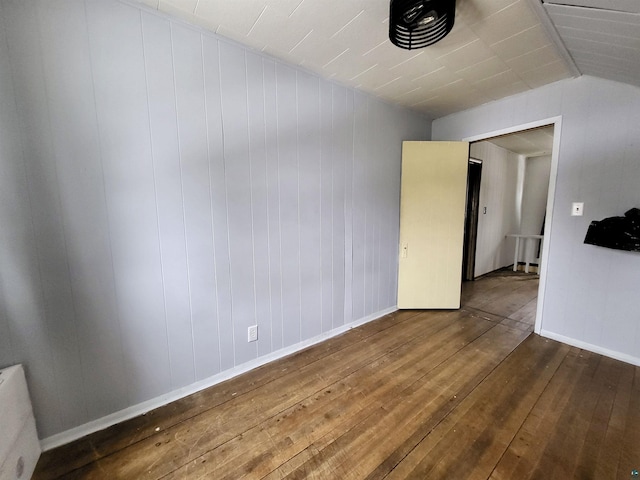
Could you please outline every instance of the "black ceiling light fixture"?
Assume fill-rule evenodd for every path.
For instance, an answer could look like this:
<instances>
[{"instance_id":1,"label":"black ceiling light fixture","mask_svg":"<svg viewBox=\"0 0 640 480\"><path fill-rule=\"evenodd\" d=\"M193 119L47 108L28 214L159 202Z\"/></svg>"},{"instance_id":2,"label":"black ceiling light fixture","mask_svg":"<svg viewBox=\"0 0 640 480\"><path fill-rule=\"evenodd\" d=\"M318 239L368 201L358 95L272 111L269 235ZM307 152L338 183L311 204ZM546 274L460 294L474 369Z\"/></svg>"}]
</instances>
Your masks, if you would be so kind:
<instances>
[{"instance_id":1,"label":"black ceiling light fixture","mask_svg":"<svg viewBox=\"0 0 640 480\"><path fill-rule=\"evenodd\" d=\"M455 13L455 0L391 0L390 6L389 29L389 36L392 43L401 48L410 50L424 47L434 44L446 36L453 29Z\"/></svg>"}]
</instances>

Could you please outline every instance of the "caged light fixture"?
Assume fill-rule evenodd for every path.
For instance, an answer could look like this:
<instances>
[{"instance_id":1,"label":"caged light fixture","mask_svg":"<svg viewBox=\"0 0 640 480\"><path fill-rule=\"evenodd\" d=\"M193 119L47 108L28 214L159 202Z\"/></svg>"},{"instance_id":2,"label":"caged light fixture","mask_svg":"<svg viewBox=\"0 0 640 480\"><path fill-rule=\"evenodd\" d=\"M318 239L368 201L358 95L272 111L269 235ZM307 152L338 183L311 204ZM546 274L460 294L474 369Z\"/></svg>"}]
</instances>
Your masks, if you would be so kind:
<instances>
[{"instance_id":1,"label":"caged light fixture","mask_svg":"<svg viewBox=\"0 0 640 480\"><path fill-rule=\"evenodd\" d=\"M446 36L453 29L455 13L455 0L391 0L390 6L389 29L389 36L392 43L401 48L410 50L424 47L434 44Z\"/></svg>"}]
</instances>

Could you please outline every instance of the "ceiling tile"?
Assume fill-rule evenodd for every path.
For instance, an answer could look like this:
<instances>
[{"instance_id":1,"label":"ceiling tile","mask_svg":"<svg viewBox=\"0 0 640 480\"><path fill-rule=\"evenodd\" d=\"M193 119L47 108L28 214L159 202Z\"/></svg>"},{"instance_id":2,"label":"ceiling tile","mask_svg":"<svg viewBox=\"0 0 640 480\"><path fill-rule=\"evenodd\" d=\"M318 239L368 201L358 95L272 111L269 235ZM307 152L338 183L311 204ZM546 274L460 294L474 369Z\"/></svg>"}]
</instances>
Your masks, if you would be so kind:
<instances>
[{"instance_id":1,"label":"ceiling tile","mask_svg":"<svg viewBox=\"0 0 640 480\"><path fill-rule=\"evenodd\" d=\"M442 66L438 61L427 54L426 50L423 50L414 57L389 68L389 70L409 79L414 79L420 76L426 75L442 68Z\"/></svg>"},{"instance_id":2,"label":"ceiling tile","mask_svg":"<svg viewBox=\"0 0 640 480\"><path fill-rule=\"evenodd\" d=\"M363 0L354 0L335 2L328 2L325 0L304 0L289 17L291 25L305 24L319 34L329 38L344 27L365 9L367 1ZM279 0L270 0L274 4L279 3Z\"/></svg>"},{"instance_id":3,"label":"ceiling tile","mask_svg":"<svg viewBox=\"0 0 640 480\"><path fill-rule=\"evenodd\" d=\"M322 76L363 90L402 105L413 105L419 112L431 107L429 114L449 113L571 76L563 54L565 47L549 38L530 0L458 0L454 30L439 42L421 50L407 50L396 47L388 39L389 0L138 0L147 4L290 63L297 64ZM620 75L629 76L638 70L633 65L637 60L632 52L640 49L640 16L622 12L593 13L594 8L580 8L547 4L543 9L564 22L560 29L577 55L576 62L582 62L587 72L616 66ZM587 48L592 51L587 57L575 48ZM620 46L625 58L616 60ZM609 0L614 3L632 0Z\"/></svg>"},{"instance_id":4,"label":"ceiling tile","mask_svg":"<svg viewBox=\"0 0 640 480\"><path fill-rule=\"evenodd\" d=\"M459 22L460 23L455 24L452 31L442 40L435 44L430 46L425 49L429 55L437 58L453 52L478 39L477 35L464 24Z\"/></svg>"},{"instance_id":5,"label":"ceiling tile","mask_svg":"<svg viewBox=\"0 0 640 480\"><path fill-rule=\"evenodd\" d=\"M560 60L555 48L550 45L545 46L508 60L505 62L516 72L523 72L531 69L532 65L545 65Z\"/></svg>"},{"instance_id":6,"label":"ceiling tile","mask_svg":"<svg viewBox=\"0 0 640 480\"><path fill-rule=\"evenodd\" d=\"M376 65L370 58L365 58L358 54L349 50L346 51L323 66L324 70L329 73L348 80L360 75L369 70ZM363 81L359 77L359 82Z\"/></svg>"},{"instance_id":7,"label":"ceiling tile","mask_svg":"<svg viewBox=\"0 0 640 480\"><path fill-rule=\"evenodd\" d=\"M531 11L531 7L527 4L527 0L518 0L518 1L499 11L469 26L482 40L491 45L511 37L519 33L537 25L539 22L535 14Z\"/></svg>"},{"instance_id":8,"label":"ceiling tile","mask_svg":"<svg viewBox=\"0 0 640 480\"><path fill-rule=\"evenodd\" d=\"M491 49L478 39L450 53L438 58L438 62L449 69L453 71L461 70L470 66L480 63L493 57L494 55Z\"/></svg>"},{"instance_id":9,"label":"ceiling tile","mask_svg":"<svg viewBox=\"0 0 640 480\"><path fill-rule=\"evenodd\" d=\"M511 85L520 81L521 80L515 73L509 70L476 82L471 82L474 87L479 90L483 90L493 88L499 88Z\"/></svg>"},{"instance_id":10,"label":"ceiling tile","mask_svg":"<svg viewBox=\"0 0 640 480\"><path fill-rule=\"evenodd\" d=\"M363 55L363 57L376 60L374 61L388 69L395 67L408 60L416 56L421 51L402 49L396 46L387 39L382 42L382 43ZM428 49L423 49L424 53L420 58L419 62L425 61L423 57L430 57L429 47Z\"/></svg>"},{"instance_id":11,"label":"ceiling tile","mask_svg":"<svg viewBox=\"0 0 640 480\"><path fill-rule=\"evenodd\" d=\"M448 84L429 89L428 93L439 98L446 97L453 97L461 95L468 96L472 93L478 93L476 89L462 79L458 79Z\"/></svg>"},{"instance_id":12,"label":"ceiling tile","mask_svg":"<svg viewBox=\"0 0 640 480\"><path fill-rule=\"evenodd\" d=\"M542 26L538 25L529 29L525 30L514 36L506 40L491 45L492 50L503 60L507 61L548 45L551 44Z\"/></svg>"},{"instance_id":13,"label":"ceiling tile","mask_svg":"<svg viewBox=\"0 0 640 480\"><path fill-rule=\"evenodd\" d=\"M487 85L481 92L495 100L501 99L510 96L527 91L531 88L523 81L520 80L513 83L507 85L495 86Z\"/></svg>"},{"instance_id":14,"label":"ceiling tile","mask_svg":"<svg viewBox=\"0 0 640 480\"><path fill-rule=\"evenodd\" d=\"M343 44L348 45L350 50L361 55L374 48L388 38L388 26L365 14L364 9L346 25L340 30L330 37L330 39ZM363 32L369 32L363 36Z\"/></svg>"},{"instance_id":15,"label":"ceiling tile","mask_svg":"<svg viewBox=\"0 0 640 480\"><path fill-rule=\"evenodd\" d=\"M369 92L375 91L375 89L387 84L398 77L397 73L391 72L385 67L378 64L376 66L364 72L357 78L358 84L363 89Z\"/></svg>"},{"instance_id":16,"label":"ceiling tile","mask_svg":"<svg viewBox=\"0 0 640 480\"><path fill-rule=\"evenodd\" d=\"M465 80L471 83L475 81L480 81L487 78L509 70L509 67L499 58L494 56L484 61L479 63L457 71L456 74Z\"/></svg>"},{"instance_id":17,"label":"ceiling tile","mask_svg":"<svg viewBox=\"0 0 640 480\"><path fill-rule=\"evenodd\" d=\"M452 72L445 67L442 67L437 70L424 75L419 76L413 79L413 83L417 86L420 86L426 89L433 89L441 86L450 84L457 81L462 80L456 73Z\"/></svg>"},{"instance_id":18,"label":"ceiling tile","mask_svg":"<svg viewBox=\"0 0 640 480\"><path fill-rule=\"evenodd\" d=\"M299 8L301 7L305 0L253 0L256 1L262 1L270 6L269 7L274 9L280 14L289 17ZM233 0L239 3L243 3L248 0ZM218 0L220 1L224 1L228 3L230 0Z\"/></svg>"},{"instance_id":19,"label":"ceiling tile","mask_svg":"<svg viewBox=\"0 0 640 480\"><path fill-rule=\"evenodd\" d=\"M222 0L199 0L195 9L195 15L204 19L212 24L223 26L225 31L230 31L234 32L234 36L246 36L266 7L266 0L242 0L242 14L239 14L237 5L233 2L229 2Z\"/></svg>"},{"instance_id":20,"label":"ceiling tile","mask_svg":"<svg viewBox=\"0 0 640 480\"><path fill-rule=\"evenodd\" d=\"M311 64L317 67L322 67L347 49L343 45L320 35L315 31L311 31L299 42L290 51L290 53L302 59L302 63Z\"/></svg>"},{"instance_id":21,"label":"ceiling tile","mask_svg":"<svg viewBox=\"0 0 640 480\"><path fill-rule=\"evenodd\" d=\"M458 108L469 105L469 108L487 103L494 99L474 91L467 91L465 92L455 92L435 97L415 105L413 106L418 109L423 109L423 111L432 112L441 115L451 111L451 105L454 105Z\"/></svg>"},{"instance_id":22,"label":"ceiling tile","mask_svg":"<svg viewBox=\"0 0 640 480\"><path fill-rule=\"evenodd\" d=\"M390 97L394 100L405 105L411 105L427 100L427 99L436 97L437 95L429 92L426 88L418 87L411 90L409 90L401 94Z\"/></svg>"},{"instance_id":23,"label":"ceiling tile","mask_svg":"<svg viewBox=\"0 0 640 480\"><path fill-rule=\"evenodd\" d=\"M271 47L277 51L290 52L295 46L299 44L310 31L308 25L288 21L289 17L284 16L271 7L267 6L251 28L247 36L248 40L253 44L258 43ZM278 31L277 35L273 34Z\"/></svg>"},{"instance_id":24,"label":"ceiling tile","mask_svg":"<svg viewBox=\"0 0 640 480\"><path fill-rule=\"evenodd\" d=\"M159 6L162 4L170 6L176 8L174 9L182 10L191 14L195 14L195 10L198 0L159 0Z\"/></svg>"},{"instance_id":25,"label":"ceiling tile","mask_svg":"<svg viewBox=\"0 0 640 480\"><path fill-rule=\"evenodd\" d=\"M518 0L484 0L480 1L476 0L457 0L456 5L456 21L459 19L464 21L468 24L476 23L476 22L501 10L516 2Z\"/></svg>"}]
</instances>

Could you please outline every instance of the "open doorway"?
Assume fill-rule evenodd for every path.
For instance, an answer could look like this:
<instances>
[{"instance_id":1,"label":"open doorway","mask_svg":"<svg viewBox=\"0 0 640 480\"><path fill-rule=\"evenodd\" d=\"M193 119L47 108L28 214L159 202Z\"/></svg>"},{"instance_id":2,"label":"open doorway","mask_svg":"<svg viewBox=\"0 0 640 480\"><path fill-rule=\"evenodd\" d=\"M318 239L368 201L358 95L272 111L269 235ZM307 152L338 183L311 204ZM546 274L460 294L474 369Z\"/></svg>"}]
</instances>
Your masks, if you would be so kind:
<instances>
[{"instance_id":1,"label":"open doorway","mask_svg":"<svg viewBox=\"0 0 640 480\"><path fill-rule=\"evenodd\" d=\"M525 200L524 178L527 160L547 155L548 169L548 179L545 190L540 196L544 197L542 208L537 209L541 214L541 224L537 231L525 233L542 237L549 235L550 229L559 151L561 118L555 117L498 131L490 132L462 139L470 142L472 146L481 142L485 145L497 146L512 151L517 159L515 169L519 182L508 192L514 200L516 213L511 216L516 218L511 224L504 218L509 216L495 209L494 205L481 196L477 206L480 225L484 216L493 214L495 218L501 217L503 225L508 224L507 231L496 232L495 228L488 230L500 237L502 252L491 251L488 258L495 263L486 265L487 258L480 258L487 253L485 239L476 231L476 247L474 279L483 274L482 269L488 269L484 273L511 265L516 267L528 259L531 265L536 263L540 273L535 312L535 332L539 333L542 328L542 315L544 308L544 295L546 279L546 264L548 256L548 242L538 242L525 247L525 242L521 243L519 251L515 252L515 237L507 234L520 234L523 223L522 210L516 203ZM496 181L489 175L487 162L483 162L482 178L486 193L496 192ZM527 137L532 135L537 136L542 135L547 136L545 146L541 148L535 140ZM530 152L513 145L524 138L529 144ZM472 147L471 156L478 157ZM529 222L526 229L530 229L533 222ZM464 256L469 253L465 249Z\"/></svg>"},{"instance_id":2,"label":"open doorway","mask_svg":"<svg viewBox=\"0 0 640 480\"><path fill-rule=\"evenodd\" d=\"M477 240L477 230L478 226L480 194L482 171L482 161L471 157L469 159L467 181L467 191L465 217L463 255L462 272L462 281L471 281L475 280L475 264Z\"/></svg>"},{"instance_id":3,"label":"open doorway","mask_svg":"<svg viewBox=\"0 0 640 480\"><path fill-rule=\"evenodd\" d=\"M541 264L541 251L549 186L554 133L554 126L542 126L522 131L488 138L471 143L468 182L463 271L463 279L468 281L510 265L515 272L520 269L539 274Z\"/></svg>"}]
</instances>

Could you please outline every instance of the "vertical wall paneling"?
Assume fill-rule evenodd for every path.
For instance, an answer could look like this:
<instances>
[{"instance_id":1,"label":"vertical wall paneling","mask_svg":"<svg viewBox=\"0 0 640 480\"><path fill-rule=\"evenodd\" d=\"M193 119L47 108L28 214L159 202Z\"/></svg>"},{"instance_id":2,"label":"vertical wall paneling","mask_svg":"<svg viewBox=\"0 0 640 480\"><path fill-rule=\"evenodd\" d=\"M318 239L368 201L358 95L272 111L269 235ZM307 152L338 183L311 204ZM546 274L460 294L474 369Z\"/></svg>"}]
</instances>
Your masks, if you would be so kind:
<instances>
[{"instance_id":1,"label":"vertical wall paneling","mask_svg":"<svg viewBox=\"0 0 640 480\"><path fill-rule=\"evenodd\" d=\"M117 297L129 384L131 401L139 402L166 392L170 385L163 297L154 184L149 137L149 124L140 14L138 10L122 4L103 2L87 2L87 12L97 115L110 228ZM113 31L113 25L117 25L117 36Z\"/></svg>"},{"instance_id":2,"label":"vertical wall paneling","mask_svg":"<svg viewBox=\"0 0 640 480\"><path fill-rule=\"evenodd\" d=\"M57 176L55 163L45 163L46 152L52 148L51 128L48 122L48 113L41 48L37 38L24 38L25 33L16 44L12 44L14 54L12 60L20 70L21 77L15 91L18 98L30 101L24 108L24 121L18 132L24 132L24 127L31 128L38 132L38 138L31 141L22 136L22 148L26 182L21 182L28 192L27 211L21 209L31 217L33 223L41 223L45 235L23 232L32 237L23 247L11 242L17 240L17 236L8 239L10 247L17 248L14 268L18 270L36 268L38 277L33 278L33 285L24 284L18 292L24 298L9 299L5 311L9 312L10 322L15 300L25 300L25 294L34 296L34 310L49 320L40 329L35 314L22 324L12 326L20 335L19 343L29 342L38 338L48 341L50 348L40 352L28 352L27 355L52 362L49 382L54 382L64 368L69 366L78 376L81 370L77 365L79 358L77 349L67 352L56 349L65 339L61 335L76 336L70 280L66 259L63 253L65 248L64 226L54 220L61 212L59 193L55 180ZM58 425L66 426L73 414L60 398L61 392L54 383L56 389L51 398L51 405L42 405L43 399L38 397L36 408L59 414ZM37 16L27 9L14 6L8 13L24 20L37 31ZM74 407L82 407L82 386L80 375L75 382L65 378L67 386L80 388L81 398L73 399ZM38 61L33 65L26 65L22 59L15 57L19 48L21 54L30 55ZM30 249L35 249L31 252L38 262L34 264L22 256ZM19 198L13 195L9 199L9 205ZM14 290L13 285L5 283L5 289ZM54 278L56 273L60 275L59 279ZM9 22L17 19L9 17Z\"/></svg>"},{"instance_id":3,"label":"vertical wall paneling","mask_svg":"<svg viewBox=\"0 0 640 480\"><path fill-rule=\"evenodd\" d=\"M377 162L371 161L367 166L366 170L367 192L367 206L365 216L365 240L366 248L365 259L366 265L365 310L365 314L368 315L375 311L377 300L377 291L379 276L376 269L377 251L377 215L375 215L380 197L376 194L376 176L378 172L378 167ZM368 120L370 125L368 142L369 148L369 155L373 158L374 151L379 147L380 137L374 133L379 131L377 128L377 105L371 104L369 108Z\"/></svg>"},{"instance_id":4,"label":"vertical wall paneling","mask_svg":"<svg viewBox=\"0 0 640 480\"><path fill-rule=\"evenodd\" d=\"M326 332L332 329L334 312L333 305L334 300L333 289L333 240L334 236L333 227L333 187L332 110L332 84L321 80L320 87L320 113L321 123L320 127L321 143L321 173L320 177L321 187L321 266L322 324L322 331Z\"/></svg>"},{"instance_id":5,"label":"vertical wall paneling","mask_svg":"<svg viewBox=\"0 0 640 480\"><path fill-rule=\"evenodd\" d=\"M58 236L51 231L41 236L52 251L45 253L49 261L41 261L41 274L45 282L45 295L51 298L47 307L50 316L52 350L57 368L65 374L56 376L61 399L61 417L63 424L73 427L80 411L90 419L97 404L100 411L109 411L113 403L102 404L114 394L104 391L114 386L107 383L102 389L85 391L94 366L102 371L106 365L118 365L114 357L121 353L117 313L111 318L104 318L87 329L86 318L110 314L111 307L90 295L103 291L107 302L113 300L113 280L110 276L100 279L103 266L111 268L111 257L108 231L99 227L87 228L85 221L106 218L103 190L89 185L96 180L103 181L98 148L99 144L95 109L82 107L87 103L94 104L87 30L68 28L76 22L83 24L86 10L76 2L65 1L56 3L40 2L37 10L39 38L42 51L43 93L46 97L51 143L38 156L48 187L40 186L32 200L42 206L47 205L49 222L55 222L60 228ZM79 171L76 165L78 159L85 161L85 168ZM109 367L109 379L120 372ZM45 192L58 197L37 198ZM75 348L69 348L70 339L75 339ZM33 140L28 140L29 148L34 146ZM73 144L68 139L78 139ZM100 280L108 282L100 286ZM45 119L43 111L38 114ZM76 391L82 395L69 394Z\"/></svg>"},{"instance_id":6,"label":"vertical wall paneling","mask_svg":"<svg viewBox=\"0 0 640 480\"><path fill-rule=\"evenodd\" d=\"M354 115L353 111L354 107L354 94L352 90L346 90L345 116L344 145L345 152L344 159L345 194L344 211L344 243L345 273L344 304L344 310L343 315L344 323L349 323L354 320L353 315L353 228L353 172L354 150Z\"/></svg>"},{"instance_id":7,"label":"vertical wall paneling","mask_svg":"<svg viewBox=\"0 0 640 480\"><path fill-rule=\"evenodd\" d=\"M476 258L475 275L479 276L506 266L512 264L515 245L514 240L506 235L512 233L520 233L517 218L517 203L516 194L518 170L518 160L517 155L489 142L477 142L470 146L471 156L483 161L480 195L480 212L478 224L478 241L476 251ZM486 213L482 212L486 206Z\"/></svg>"},{"instance_id":8,"label":"vertical wall paneling","mask_svg":"<svg viewBox=\"0 0 640 480\"><path fill-rule=\"evenodd\" d=\"M254 263L253 267L255 304L255 323L258 327L258 333L257 352L258 356L271 352L271 332L269 274L268 188L267 181L264 72L263 61L261 56L251 53L246 53L248 90L247 89L249 128L249 152L251 177L250 182L252 223L253 253Z\"/></svg>"},{"instance_id":9,"label":"vertical wall paneling","mask_svg":"<svg viewBox=\"0 0 640 480\"><path fill-rule=\"evenodd\" d=\"M283 347L283 329L282 258L280 199L280 170L279 165L277 103L276 63L267 59L263 60L264 72L265 110L265 130L267 179L268 233L270 306L271 324L271 342L274 351Z\"/></svg>"},{"instance_id":10,"label":"vertical wall paneling","mask_svg":"<svg viewBox=\"0 0 640 480\"><path fill-rule=\"evenodd\" d=\"M346 130L351 127L347 126L346 103L346 89L337 85L332 86L332 163L332 175L333 197L332 201L333 263L333 328L344 324L345 280L345 225L344 221L345 209L345 174L347 159Z\"/></svg>"},{"instance_id":11,"label":"vertical wall paneling","mask_svg":"<svg viewBox=\"0 0 640 480\"><path fill-rule=\"evenodd\" d=\"M544 335L637 364L640 360L635 347L638 341L637 312L640 304L624 285L629 281L631 269L638 269L640 258L635 254L602 248L582 243L590 221L623 214L629 208L640 205L640 196L636 186L640 171L637 119L640 108L640 90L636 87L586 76L575 79L562 81L485 106L436 120L433 125L433 136L438 139L466 138L562 115L552 220L547 219L549 237L546 241L548 251L543 308L541 330ZM572 201L585 202L585 216L573 218L570 213ZM533 110L525 109L526 105L538 107ZM637 160L629 163L630 156Z\"/></svg>"},{"instance_id":12,"label":"vertical wall paneling","mask_svg":"<svg viewBox=\"0 0 640 480\"><path fill-rule=\"evenodd\" d=\"M551 155L537 157L531 157L524 159L524 174L522 194L520 233L527 234L540 234L543 226L546 208L551 164ZM524 255L527 260L534 263L538 257L538 242L528 242L526 246Z\"/></svg>"},{"instance_id":13,"label":"vertical wall paneling","mask_svg":"<svg viewBox=\"0 0 640 480\"><path fill-rule=\"evenodd\" d=\"M2 4L0 3L0 132L0 224L9 225L10 218L24 217L22 213L25 209L21 206L16 197L17 189L25 184L18 185L14 178L20 176L24 180L24 175L16 172L19 168L24 172L22 163L5 161L14 158L22 158L19 138L18 121L13 84L9 60L7 41L3 19L5 18ZM5 276L0 275L0 365L5 366L15 363L15 354L12 342L12 336L8 305L6 298ZM10 229L0 229L0 245L5 247L0 249L0 271L4 272L7 267L7 260L11 255L7 247L12 244L9 235ZM26 187L21 190L26 192Z\"/></svg>"},{"instance_id":14,"label":"vertical wall paneling","mask_svg":"<svg viewBox=\"0 0 640 480\"><path fill-rule=\"evenodd\" d=\"M62 211L61 221L64 226L66 241L65 253L69 268L80 355L81 377L84 387L75 391L86 393L86 402L71 414L70 425L77 424L79 415L86 412L87 418L95 418L127 405L127 385L120 322L115 287L110 234L104 185L103 162L97 123L92 66L85 7L82 3L68 1L59 3L39 2L38 9L41 25L41 42L44 54L43 61L47 85L46 92L53 138L53 152L46 152L43 161L56 165ZM55 349L68 350L73 347L68 336ZM73 405L74 390L65 389L63 395ZM72 367L65 375L77 374ZM56 277L60 274L56 271L47 273ZM101 378L102 382L95 382L94 378ZM19 102L26 107L29 102ZM64 388L62 378L59 388Z\"/></svg>"},{"instance_id":15,"label":"vertical wall paneling","mask_svg":"<svg viewBox=\"0 0 640 480\"><path fill-rule=\"evenodd\" d=\"M197 380L216 374L220 368L220 356L212 353L219 349L218 332L215 266L211 206L212 202L209 169L209 153L207 140L206 105L204 86L203 57L201 37L197 32L172 23L172 37L176 94L177 124L179 143L187 251L192 312L193 352Z\"/></svg>"},{"instance_id":16,"label":"vertical wall paneling","mask_svg":"<svg viewBox=\"0 0 640 480\"><path fill-rule=\"evenodd\" d=\"M142 17L143 40L149 112L150 134L157 209L166 325L167 323L168 349L172 389L182 387L195 382L195 367L193 357L193 338L184 216L184 208L177 127L176 104L173 67L171 26L156 16L143 12Z\"/></svg>"},{"instance_id":17,"label":"vertical wall paneling","mask_svg":"<svg viewBox=\"0 0 640 480\"><path fill-rule=\"evenodd\" d=\"M233 44L203 30L118 0L0 0L0 224L0 366L24 362L41 436L49 447L155 406L162 401L227 377L235 366L246 368L342 329L395 305L401 141L425 139L430 129L426 119ZM258 343L247 343L247 326L259 325Z\"/></svg>"},{"instance_id":18,"label":"vertical wall paneling","mask_svg":"<svg viewBox=\"0 0 640 480\"><path fill-rule=\"evenodd\" d=\"M39 199L33 197L44 178L41 156L43 147L40 143L27 144L24 132L31 129L42 134L44 143L48 140L45 122L38 116L47 114L42 88L42 75L40 63L30 64L22 55L29 55L40 61L39 46L34 37L20 31L19 24L35 27L35 14L16 2L4 6L2 11L4 23L1 48L6 49L5 32L9 50L3 53L3 67L13 67L14 74L12 79L3 73L3 79L9 83L2 85L3 103L9 109L1 111L3 136L11 136L1 150L2 155L15 155L15 163L6 166L3 157L1 178L3 203L0 209L3 221L10 221L14 218L24 218L25 222L15 228L2 228L0 259L3 275L3 310L7 317L7 329L12 335L11 343L16 361L42 365L37 369L26 370L31 381L39 383L42 387L33 397L34 407L37 414L48 419L44 427L45 432L62 426L58 416L60 412L59 395L55 383L56 372L50 343L50 327L45 323L41 326L40 321L45 315L46 296L44 283L37 260L42 252L33 224L38 217L42 218L44 205L33 204ZM41 350L32 350L29 345L44 345ZM11 113L22 113L18 123ZM17 101L23 101L17 106L22 112L15 112L15 106ZM47 399L46 391L51 392L51 398ZM47 230L51 226L46 224L42 227ZM50 193L47 187L42 195ZM10 275L16 281L8 281Z\"/></svg>"},{"instance_id":19,"label":"vertical wall paneling","mask_svg":"<svg viewBox=\"0 0 640 480\"><path fill-rule=\"evenodd\" d=\"M365 317L365 264L366 244L365 240L366 188L366 168L368 157L367 118L367 98L362 94L356 93L354 97L354 129L353 133L354 139L353 165L352 218L352 316L356 319Z\"/></svg>"},{"instance_id":20,"label":"vertical wall paneling","mask_svg":"<svg viewBox=\"0 0 640 480\"><path fill-rule=\"evenodd\" d=\"M297 98L296 71L288 66L278 63L276 69L278 144L281 237L282 255L281 259L282 267L283 334L283 346L291 345L299 341L301 332L300 323L300 250L299 203L298 135L297 128L296 96Z\"/></svg>"},{"instance_id":21,"label":"vertical wall paneling","mask_svg":"<svg viewBox=\"0 0 640 480\"><path fill-rule=\"evenodd\" d=\"M204 73L204 87L207 133L208 176L210 187L209 195L211 220L213 227L213 258L215 270L214 275L218 338L217 344L220 369L224 371L234 366L234 334L232 316L231 286L229 250L228 217L226 178L223 144L223 132L219 62L219 45L217 39L207 36L202 36L202 58Z\"/></svg>"},{"instance_id":22,"label":"vertical wall paneling","mask_svg":"<svg viewBox=\"0 0 640 480\"><path fill-rule=\"evenodd\" d=\"M320 109L319 78L305 73L298 73L297 79L298 97L297 95L298 137L299 181L301 186L299 194L300 206L299 216L300 220L300 252L301 324L302 338L311 338L321 333L321 252L321 184Z\"/></svg>"},{"instance_id":23,"label":"vertical wall paneling","mask_svg":"<svg viewBox=\"0 0 640 480\"><path fill-rule=\"evenodd\" d=\"M247 72L244 49L224 43L220 43L220 60L224 145L224 154L227 195L229 245L231 274L232 308L235 348L235 363L241 365L257 355L256 346L248 343L246 339L248 326L255 324L253 236L251 202L251 177L249 157L249 144L247 90Z\"/></svg>"}]
</instances>

